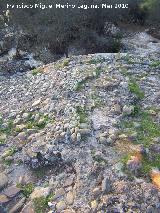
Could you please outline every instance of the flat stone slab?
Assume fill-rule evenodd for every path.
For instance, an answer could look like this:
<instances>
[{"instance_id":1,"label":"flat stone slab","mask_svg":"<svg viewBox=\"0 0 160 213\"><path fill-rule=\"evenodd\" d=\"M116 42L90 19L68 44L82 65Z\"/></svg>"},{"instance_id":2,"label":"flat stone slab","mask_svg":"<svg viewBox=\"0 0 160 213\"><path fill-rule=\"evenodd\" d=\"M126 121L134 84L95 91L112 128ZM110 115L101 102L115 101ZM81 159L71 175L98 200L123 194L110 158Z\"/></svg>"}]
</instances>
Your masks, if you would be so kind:
<instances>
[{"instance_id":1,"label":"flat stone slab","mask_svg":"<svg viewBox=\"0 0 160 213\"><path fill-rule=\"evenodd\" d=\"M12 187L9 187L6 189L5 190L3 193L8 197L11 198L15 197L16 195L20 193L21 189L20 189L15 186L10 186Z\"/></svg>"}]
</instances>

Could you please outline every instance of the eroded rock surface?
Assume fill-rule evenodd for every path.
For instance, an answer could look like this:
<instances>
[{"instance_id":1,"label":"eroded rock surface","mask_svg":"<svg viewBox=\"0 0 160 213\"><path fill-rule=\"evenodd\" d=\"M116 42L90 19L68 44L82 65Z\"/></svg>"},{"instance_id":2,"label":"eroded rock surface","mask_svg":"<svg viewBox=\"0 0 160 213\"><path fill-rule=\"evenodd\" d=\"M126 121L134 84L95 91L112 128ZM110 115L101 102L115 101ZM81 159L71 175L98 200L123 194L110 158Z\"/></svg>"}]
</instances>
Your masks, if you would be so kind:
<instances>
[{"instance_id":1,"label":"eroded rock surface","mask_svg":"<svg viewBox=\"0 0 160 213\"><path fill-rule=\"evenodd\" d=\"M3 211L14 212L16 208L23 212L36 212L39 207L44 208L43 212L103 212L144 212L153 210L152 212L160 211L159 201L160 195L158 187L149 179L150 175L143 162L145 158L150 167L157 166L152 162L157 162L158 154L154 156L154 149L158 152L159 134L157 126L160 118L159 99L160 95L159 66L159 54L136 55L122 54L99 54L73 57L59 61L25 73L18 73L8 76L0 75L0 109L1 113L0 130L1 137L0 144L0 164L4 166L3 170L4 174L1 183L0 201ZM148 138L141 131L141 127L146 128L144 119L140 111L148 113L156 124L147 130ZM137 159L142 167L133 168L133 159ZM32 196L37 188L42 190L38 190L38 196ZM136 145L141 144L141 149ZM9 194L14 194L14 199Z\"/></svg>"}]
</instances>

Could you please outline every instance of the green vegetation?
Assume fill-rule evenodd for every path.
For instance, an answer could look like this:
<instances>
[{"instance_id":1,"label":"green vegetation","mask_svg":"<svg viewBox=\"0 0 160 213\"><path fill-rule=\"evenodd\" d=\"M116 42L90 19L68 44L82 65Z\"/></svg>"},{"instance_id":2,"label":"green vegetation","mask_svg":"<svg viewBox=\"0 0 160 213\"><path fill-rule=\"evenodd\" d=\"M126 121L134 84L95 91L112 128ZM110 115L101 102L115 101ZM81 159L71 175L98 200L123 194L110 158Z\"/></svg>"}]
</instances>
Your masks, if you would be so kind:
<instances>
[{"instance_id":1,"label":"green vegetation","mask_svg":"<svg viewBox=\"0 0 160 213\"><path fill-rule=\"evenodd\" d=\"M91 76L87 76L87 77L78 82L75 87L75 91L79 91L84 88L85 84L90 80L94 78Z\"/></svg>"},{"instance_id":2,"label":"green vegetation","mask_svg":"<svg viewBox=\"0 0 160 213\"><path fill-rule=\"evenodd\" d=\"M48 195L50 196L45 197L43 196L39 198L35 198L33 201L35 213L42 213L46 212L46 211L48 207L48 202L50 202L52 200L53 196L53 194Z\"/></svg>"},{"instance_id":3,"label":"green vegetation","mask_svg":"<svg viewBox=\"0 0 160 213\"><path fill-rule=\"evenodd\" d=\"M4 133L7 134L11 134L13 130L13 121L12 120L8 120L7 125L3 126L4 123L2 119L0 121L0 134Z\"/></svg>"},{"instance_id":4,"label":"green vegetation","mask_svg":"<svg viewBox=\"0 0 160 213\"><path fill-rule=\"evenodd\" d=\"M5 160L7 159L3 160L3 163L8 166L10 166L13 162L13 160Z\"/></svg>"},{"instance_id":5,"label":"green vegetation","mask_svg":"<svg viewBox=\"0 0 160 213\"><path fill-rule=\"evenodd\" d=\"M96 59L92 59L88 61L87 60L87 64L96 64L103 63L105 60L105 58L94 58Z\"/></svg>"},{"instance_id":6,"label":"green vegetation","mask_svg":"<svg viewBox=\"0 0 160 213\"><path fill-rule=\"evenodd\" d=\"M65 67L69 65L70 60L69 59L65 59L62 64L63 67Z\"/></svg>"},{"instance_id":7,"label":"green vegetation","mask_svg":"<svg viewBox=\"0 0 160 213\"><path fill-rule=\"evenodd\" d=\"M7 157L10 157L14 155L17 151L16 147L11 147L5 151L2 155L3 163L6 165L10 166L12 164L13 160L14 159L7 159Z\"/></svg>"},{"instance_id":8,"label":"green vegetation","mask_svg":"<svg viewBox=\"0 0 160 213\"><path fill-rule=\"evenodd\" d=\"M160 67L160 61L155 61L151 63L150 66L154 68Z\"/></svg>"},{"instance_id":9,"label":"green vegetation","mask_svg":"<svg viewBox=\"0 0 160 213\"><path fill-rule=\"evenodd\" d=\"M128 136L133 132L137 131L137 137L135 141L138 144L142 144L147 147L151 144L152 144L153 138L160 137L160 125L153 121L153 119L151 115L147 112L138 111L138 117L134 117L128 121L125 121L121 122L121 128L123 132L125 132L129 135ZM135 128L134 124L137 120L139 124L139 126ZM126 131L126 127L127 129L127 133ZM138 110L140 110L139 108Z\"/></svg>"},{"instance_id":10,"label":"green vegetation","mask_svg":"<svg viewBox=\"0 0 160 213\"><path fill-rule=\"evenodd\" d=\"M53 120L48 117L48 115L39 114L39 118L40 117L38 121L35 121L34 117L34 113L30 113L26 122L26 128L29 129L43 129L47 124L47 123L52 121L53 123Z\"/></svg>"},{"instance_id":11,"label":"green vegetation","mask_svg":"<svg viewBox=\"0 0 160 213\"><path fill-rule=\"evenodd\" d=\"M141 166L139 173L140 171L140 175L144 176L148 176L152 169L155 168L160 168L160 154L156 153L152 153L152 158L150 158L147 154L143 154L142 157L142 161L141 159L142 168ZM129 153L122 157L121 162L123 163L124 167L124 171L129 175L130 175L128 169L127 171L126 165L129 159L130 160L132 155L133 157L135 153Z\"/></svg>"},{"instance_id":12,"label":"green vegetation","mask_svg":"<svg viewBox=\"0 0 160 213\"><path fill-rule=\"evenodd\" d=\"M140 2L140 7L142 12L145 12L147 19L147 21L153 24L154 22L154 24L159 23L160 19L159 10L160 12L160 1L158 0L144 0Z\"/></svg>"},{"instance_id":13,"label":"green vegetation","mask_svg":"<svg viewBox=\"0 0 160 213\"><path fill-rule=\"evenodd\" d=\"M2 145L6 144L6 140L4 139L0 139L0 145Z\"/></svg>"},{"instance_id":14,"label":"green vegetation","mask_svg":"<svg viewBox=\"0 0 160 213\"><path fill-rule=\"evenodd\" d=\"M98 67L91 73L89 73L91 74L87 76L76 84L75 89L75 91L79 91L84 88L85 84L89 82L89 81L95 79L93 78L98 78L100 75L102 71L103 70L99 67Z\"/></svg>"},{"instance_id":15,"label":"green vegetation","mask_svg":"<svg viewBox=\"0 0 160 213\"><path fill-rule=\"evenodd\" d=\"M1 156L4 158L9 157L7 156L12 156L17 152L17 148L13 146L14 147L12 147L5 151L3 155Z\"/></svg>"},{"instance_id":16,"label":"green vegetation","mask_svg":"<svg viewBox=\"0 0 160 213\"><path fill-rule=\"evenodd\" d=\"M35 213L44 213L48 207L48 199L44 197L39 197L41 198L35 198L33 201Z\"/></svg>"},{"instance_id":17,"label":"green vegetation","mask_svg":"<svg viewBox=\"0 0 160 213\"><path fill-rule=\"evenodd\" d=\"M37 68L32 70L32 75L34 75L34 76L40 73L42 73L42 69L41 68Z\"/></svg>"},{"instance_id":18,"label":"green vegetation","mask_svg":"<svg viewBox=\"0 0 160 213\"><path fill-rule=\"evenodd\" d=\"M33 172L33 174L36 176L34 177L40 178L44 177L46 173L46 166L45 168L41 167L43 168L35 169Z\"/></svg>"},{"instance_id":19,"label":"green vegetation","mask_svg":"<svg viewBox=\"0 0 160 213\"><path fill-rule=\"evenodd\" d=\"M28 183L24 185L20 184L17 184L17 187L20 188L25 197L27 197L28 198L33 191L34 190L34 186L33 183Z\"/></svg>"},{"instance_id":20,"label":"green vegetation","mask_svg":"<svg viewBox=\"0 0 160 213\"><path fill-rule=\"evenodd\" d=\"M130 75L128 74L128 70L126 68L122 67L120 69L120 73L125 76L126 76Z\"/></svg>"},{"instance_id":21,"label":"green vegetation","mask_svg":"<svg viewBox=\"0 0 160 213\"><path fill-rule=\"evenodd\" d=\"M128 53L124 58L125 61L129 64L134 64L135 62L135 60L134 62L132 58Z\"/></svg>"},{"instance_id":22,"label":"green vegetation","mask_svg":"<svg viewBox=\"0 0 160 213\"><path fill-rule=\"evenodd\" d=\"M137 128L137 142L140 143L144 144L146 146L150 145L155 137L160 137L160 126L156 123L155 123L150 115L146 112L142 112L140 116L140 126L141 127Z\"/></svg>"},{"instance_id":23,"label":"green vegetation","mask_svg":"<svg viewBox=\"0 0 160 213\"><path fill-rule=\"evenodd\" d=\"M94 107L93 105L92 110L96 108L101 107L103 104L103 102L101 98L95 93L91 95L91 99L92 99L94 103Z\"/></svg>"},{"instance_id":24,"label":"green vegetation","mask_svg":"<svg viewBox=\"0 0 160 213\"><path fill-rule=\"evenodd\" d=\"M127 163L129 159L130 161L131 155L131 154L128 154L124 155L121 159L121 161L124 165L124 167Z\"/></svg>"},{"instance_id":25,"label":"green vegetation","mask_svg":"<svg viewBox=\"0 0 160 213\"><path fill-rule=\"evenodd\" d=\"M134 107L134 109L132 113L131 114L132 117L136 117L137 116L140 114L141 109L139 105L140 104L135 104Z\"/></svg>"},{"instance_id":26,"label":"green vegetation","mask_svg":"<svg viewBox=\"0 0 160 213\"><path fill-rule=\"evenodd\" d=\"M95 76L97 79L100 75L102 71L103 70L99 67L97 68L96 68L94 72L95 72Z\"/></svg>"},{"instance_id":27,"label":"green vegetation","mask_svg":"<svg viewBox=\"0 0 160 213\"><path fill-rule=\"evenodd\" d=\"M160 166L160 154L152 153L152 159L148 159L150 158L146 155L143 156L142 161L142 167L141 171L143 175L144 175L148 174L151 170L153 168L158 168L159 170Z\"/></svg>"},{"instance_id":28,"label":"green vegetation","mask_svg":"<svg viewBox=\"0 0 160 213\"><path fill-rule=\"evenodd\" d=\"M144 97L144 93L139 86L135 81L136 80L130 79L129 88L130 92L134 94L138 99L143 99Z\"/></svg>"},{"instance_id":29,"label":"green vegetation","mask_svg":"<svg viewBox=\"0 0 160 213\"><path fill-rule=\"evenodd\" d=\"M108 163L107 160L102 157L103 156L97 155L95 155L92 157L94 161L95 161L99 164L104 165Z\"/></svg>"},{"instance_id":30,"label":"green vegetation","mask_svg":"<svg viewBox=\"0 0 160 213\"><path fill-rule=\"evenodd\" d=\"M55 67L58 69L66 67L69 65L70 59L66 58L68 59L63 59L63 60L57 63Z\"/></svg>"},{"instance_id":31,"label":"green vegetation","mask_svg":"<svg viewBox=\"0 0 160 213\"><path fill-rule=\"evenodd\" d=\"M77 106L76 111L80 119L80 123L86 123L88 119L87 120L88 115L87 114L86 109L80 106Z\"/></svg>"}]
</instances>

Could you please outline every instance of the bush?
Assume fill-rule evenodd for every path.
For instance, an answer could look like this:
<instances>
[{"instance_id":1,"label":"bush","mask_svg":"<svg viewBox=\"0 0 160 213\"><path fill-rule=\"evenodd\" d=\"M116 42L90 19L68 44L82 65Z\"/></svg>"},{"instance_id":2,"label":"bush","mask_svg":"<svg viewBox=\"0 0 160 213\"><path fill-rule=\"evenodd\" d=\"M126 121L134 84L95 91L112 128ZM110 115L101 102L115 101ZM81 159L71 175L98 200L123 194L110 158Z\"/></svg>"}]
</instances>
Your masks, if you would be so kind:
<instances>
[{"instance_id":1,"label":"bush","mask_svg":"<svg viewBox=\"0 0 160 213\"><path fill-rule=\"evenodd\" d=\"M45 46L53 52L59 54L67 53L68 46L74 41L79 41L79 42L88 46L88 52L97 52L111 51L116 52L119 48L119 39L113 39L109 37L107 38L103 36L104 24L107 20L111 20L116 22L116 17L119 19L119 15L124 15L124 10L119 9L121 10L91 9L86 10L80 9L57 9L56 8L43 10L39 9L10 9L10 25L20 26L24 32L31 35L37 39L37 45L40 44ZM23 3L29 4L40 3L48 5L57 3L56 1L50 0L24 0ZM87 4L89 5L99 3L97 4L105 3L102 1L89 0L85 1L82 0L75 2L75 0L70 0L69 4ZM115 4L113 3L122 2L119 0L113 0L115 1L108 0L106 3ZM21 0L17 0L13 2L16 4L21 4ZM65 0L61 0L57 2L63 5ZM124 0L124 2L131 2L131 0ZM113 44L113 47L110 45ZM116 12L117 16L115 16Z\"/></svg>"},{"instance_id":2,"label":"bush","mask_svg":"<svg viewBox=\"0 0 160 213\"><path fill-rule=\"evenodd\" d=\"M105 2L107 4L122 3L129 3L129 10L123 9L90 9L86 10L82 9L56 9L56 8L41 10L43 9L17 9L15 8L10 10L10 14L9 25L19 27L25 32L35 38L36 38L37 45L42 45L46 47L55 53L60 54L67 53L68 46L76 40L88 46L90 52L94 52L115 51L119 50L120 43L120 39L113 39L112 36L104 37L103 35L104 25L106 21L112 21L112 23L116 22L120 20L124 20L138 22L143 24L145 21L147 15L151 17L149 14L157 13L157 18L159 18L158 10L157 5L160 5L159 0L122 0L109 0ZM70 0L69 3L75 5L89 5L98 3L99 4L103 3L104 4L104 0L81 0L77 1L73 0ZM26 4L31 4L40 3L48 5L51 4L53 5L57 3L57 1L53 0L24 0L23 3ZM4 5L6 4L6 0L1 0L0 7L4 9ZM20 0L16 0L12 1L9 1L15 4L20 4L23 2ZM59 0L58 3L64 5L68 1Z\"/></svg>"},{"instance_id":3,"label":"bush","mask_svg":"<svg viewBox=\"0 0 160 213\"><path fill-rule=\"evenodd\" d=\"M141 5L142 10L146 13L147 13L147 20L149 23L156 24L160 22L160 1L158 0L143 0L142 4Z\"/></svg>"}]
</instances>

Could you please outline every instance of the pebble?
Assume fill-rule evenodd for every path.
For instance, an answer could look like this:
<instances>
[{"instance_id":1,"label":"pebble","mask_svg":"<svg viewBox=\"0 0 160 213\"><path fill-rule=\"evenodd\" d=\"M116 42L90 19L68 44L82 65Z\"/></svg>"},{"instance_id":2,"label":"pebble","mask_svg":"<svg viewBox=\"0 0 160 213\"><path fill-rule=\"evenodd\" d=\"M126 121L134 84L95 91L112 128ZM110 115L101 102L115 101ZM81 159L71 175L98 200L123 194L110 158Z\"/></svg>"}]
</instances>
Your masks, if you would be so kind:
<instances>
[{"instance_id":1,"label":"pebble","mask_svg":"<svg viewBox=\"0 0 160 213\"><path fill-rule=\"evenodd\" d=\"M101 136L99 139L99 142L105 144L108 142L107 138Z\"/></svg>"},{"instance_id":2,"label":"pebble","mask_svg":"<svg viewBox=\"0 0 160 213\"><path fill-rule=\"evenodd\" d=\"M94 188L92 192L94 197L96 197L100 195L101 193L101 191L99 187L95 187L97 188Z\"/></svg>"},{"instance_id":3,"label":"pebble","mask_svg":"<svg viewBox=\"0 0 160 213\"><path fill-rule=\"evenodd\" d=\"M72 193L71 191L67 193L66 197L66 201L68 205L72 205L74 201L74 197L73 192Z\"/></svg>"},{"instance_id":4,"label":"pebble","mask_svg":"<svg viewBox=\"0 0 160 213\"><path fill-rule=\"evenodd\" d=\"M79 132L82 136L85 135L90 135L91 134L91 130L89 129L80 129Z\"/></svg>"},{"instance_id":5,"label":"pebble","mask_svg":"<svg viewBox=\"0 0 160 213\"><path fill-rule=\"evenodd\" d=\"M13 186L6 188L3 193L8 197L12 198L19 194L21 190L21 189L13 185Z\"/></svg>"},{"instance_id":6,"label":"pebble","mask_svg":"<svg viewBox=\"0 0 160 213\"><path fill-rule=\"evenodd\" d=\"M65 195L65 190L62 188L59 189L55 192L54 199L56 199L60 197Z\"/></svg>"},{"instance_id":7,"label":"pebble","mask_svg":"<svg viewBox=\"0 0 160 213\"><path fill-rule=\"evenodd\" d=\"M69 177L66 179L64 183L64 187L66 187L71 186L74 182L74 177L70 176L72 177Z\"/></svg>"},{"instance_id":8,"label":"pebble","mask_svg":"<svg viewBox=\"0 0 160 213\"><path fill-rule=\"evenodd\" d=\"M36 187L32 193L31 192L30 199L32 200L36 198L39 198L43 196L43 197L47 197L50 193L51 189L49 187L43 188L45 187Z\"/></svg>"},{"instance_id":9,"label":"pebble","mask_svg":"<svg viewBox=\"0 0 160 213\"><path fill-rule=\"evenodd\" d=\"M95 200L91 202L91 207L92 209L96 209L98 206L98 204L96 200Z\"/></svg>"},{"instance_id":10,"label":"pebble","mask_svg":"<svg viewBox=\"0 0 160 213\"><path fill-rule=\"evenodd\" d=\"M77 133L77 142L80 142L81 140L81 134L79 133Z\"/></svg>"},{"instance_id":11,"label":"pebble","mask_svg":"<svg viewBox=\"0 0 160 213\"><path fill-rule=\"evenodd\" d=\"M71 140L74 142L76 142L77 138L76 132L75 134L74 132L71 136Z\"/></svg>"},{"instance_id":12,"label":"pebble","mask_svg":"<svg viewBox=\"0 0 160 213\"><path fill-rule=\"evenodd\" d=\"M37 106L41 103L41 98L33 102L32 107L36 107Z\"/></svg>"},{"instance_id":13,"label":"pebble","mask_svg":"<svg viewBox=\"0 0 160 213\"><path fill-rule=\"evenodd\" d=\"M61 200L63 201L59 201L56 205L56 208L58 212L60 212L67 208L67 206L65 202L66 201Z\"/></svg>"}]
</instances>

